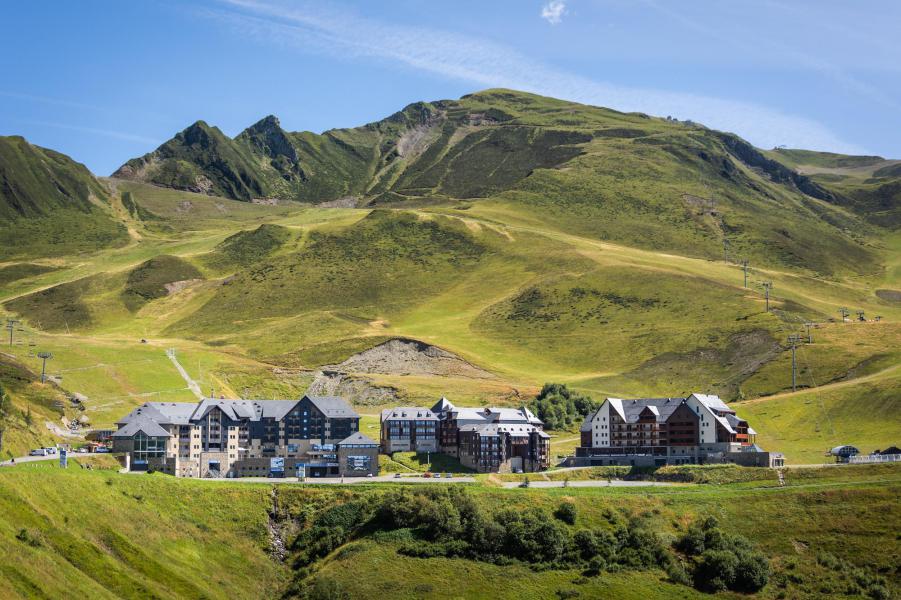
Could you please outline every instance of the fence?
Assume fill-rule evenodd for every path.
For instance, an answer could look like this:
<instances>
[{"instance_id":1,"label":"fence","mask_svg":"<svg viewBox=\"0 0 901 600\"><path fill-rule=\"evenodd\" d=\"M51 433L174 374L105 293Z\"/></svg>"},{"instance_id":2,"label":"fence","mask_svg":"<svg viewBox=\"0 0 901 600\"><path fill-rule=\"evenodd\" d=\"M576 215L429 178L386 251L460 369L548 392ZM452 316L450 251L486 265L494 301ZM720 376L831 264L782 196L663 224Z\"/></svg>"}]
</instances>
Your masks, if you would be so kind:
<instances>
[{"instance_id":1,"label":"fence","mask_svg":"<svg viewBox=\"0 0 901 600\"><path fill-rule=\"evenodd\" d=\"M874 454L872 455L857 455L849 458L848 462L852 464L876 463L893 462L901 462L901 454L894 454L886 455Z\"/></svg>"}]
</instances>

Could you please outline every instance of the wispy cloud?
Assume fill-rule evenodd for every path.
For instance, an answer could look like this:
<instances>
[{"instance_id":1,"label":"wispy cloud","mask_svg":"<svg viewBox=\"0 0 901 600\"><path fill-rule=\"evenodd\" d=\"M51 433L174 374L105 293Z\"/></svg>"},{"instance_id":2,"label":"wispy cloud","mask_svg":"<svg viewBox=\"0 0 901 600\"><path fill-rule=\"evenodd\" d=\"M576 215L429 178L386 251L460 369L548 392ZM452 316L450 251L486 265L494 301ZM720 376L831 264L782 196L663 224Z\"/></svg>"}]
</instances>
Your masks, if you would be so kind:
<instances>
[{"instance_id":1,"label":"wispy cloud","mask_svg":"<svg viewBox=\"0 0 901 600\"><path fill-rule=\"evenodd\" d=\"M88 134L144 144L160 145L162 142L157 139L120 131L89 127L54 122L42 121L29 120L21 122L35 125L68 130Z\"/></svg>"},{"instance_id":2,"label":"wispy cloud","mask_svg":"<svg viewBox=\"0 0 901 600\"><path fill-rule=\"evenodd\" d=\"M715 128L735 132L761 147L788 146L852 153L864 153L863 149L840 139L824 126L812 120L742 101L679 92L623 86L597 81L546 66L506 46L485 40L440 30L387 24L346 13L331 12L304 4L275 4L261 0L224 0L225 8L202 13L235 28L242 35L255 37L263 41L346 58L365 58L384 61L486 87L506 87L626 111L637 111L658 115L673 115L683 119L689 118Z\"/></svg>"},{"instance_id":3,"label":"wispy cloud","mask_svg":"<svg viewBox=\"0 0 901 600\"><path fill-rule=\"evenodd\" d=\"M97 111L105 110L101 107L95 106L90 104L71 101L63 99L27 94L4 90L0 90L0 97L4 97L29 102L35 102L45 104Z\"/></svg>"},{"instance_id":4,"label":"wispy cloud","mask_svg":"<svg viewBox=\"0 0 901 600\"><path fill-rule=\"evenodd\" d=\"M566 13L566 4L561 0L553 0L543 5L541 12L541 17L553 25L559 24Z\"/></svg>"},{"instance_id":5,"label":"wispy cloud","mask_svg":"<svg viewBox=\"0 0 901 600\"><path fill-rule=\"evenodd\" d=\"M731 28L728 33L690 18L681 11L663 3L652 0L643 0L645 4L664 14L670 19L727 47L735 48L749 54L757 53L763 47L784 60L795 64L804 69L817 72L824 76L830 78L846 90L895 109L901 109L901 105L876 87L865 82L854 76L838 65L805 51L777 41L742 31L740 27ZM782 10L786 9L781 5L777 5Z\"/></svg>"}]
</instances>

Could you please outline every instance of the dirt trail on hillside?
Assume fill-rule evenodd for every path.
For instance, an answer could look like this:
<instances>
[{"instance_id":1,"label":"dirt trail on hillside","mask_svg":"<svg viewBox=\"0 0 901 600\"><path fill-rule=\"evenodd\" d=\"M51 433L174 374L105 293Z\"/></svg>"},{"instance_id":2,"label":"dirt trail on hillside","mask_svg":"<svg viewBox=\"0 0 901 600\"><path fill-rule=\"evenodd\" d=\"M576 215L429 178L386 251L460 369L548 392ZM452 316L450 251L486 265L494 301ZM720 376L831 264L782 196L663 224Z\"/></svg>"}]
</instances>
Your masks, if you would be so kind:
<instances>
[{"instance_id":1,"label":"dirt trail on hillside","mask_svg":"<svg viewBox=\"0 0 901 600\"><path fill-rule=\"evenodd\" d=\"M806 388L793 392L786 392L733 403L734 405L738 407L770 401L783 398L796 396L815 391L830 391L836 389L857 385L882 378L901 368L901 365L895 365L879 371L865 376L840 381L810 388Z\"/></svg>"}]
</instances>

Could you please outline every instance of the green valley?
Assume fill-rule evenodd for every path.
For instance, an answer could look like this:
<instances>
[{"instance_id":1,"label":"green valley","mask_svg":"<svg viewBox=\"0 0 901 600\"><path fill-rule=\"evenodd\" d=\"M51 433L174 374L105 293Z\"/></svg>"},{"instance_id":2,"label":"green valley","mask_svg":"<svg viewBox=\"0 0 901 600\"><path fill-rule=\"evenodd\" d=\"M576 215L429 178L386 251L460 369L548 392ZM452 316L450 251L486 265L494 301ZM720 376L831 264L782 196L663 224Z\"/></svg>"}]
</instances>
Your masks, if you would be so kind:
<instances>
[{"instance_id":1,"label":"green valley","mask_svg":"<svg viewBox=\"0 0 901 600\"><path fill-rule=\"evenodd\" d=\"M286 131L269 115L233 138L201 120L103 179L66 157L16 138L0 138L0 326L0 385L10 399L0 415L3 460L43 445L84 442L85 431L113 429L120 418L146 402L194 402L197 396L295 400L311 389L348 398L361 416L360 432L378 440L380 410L396 406L431 406L443 395L460 407L527 406L549 381L595 399L717 394L756 428L758 445L785 453L787 486L780 486L773 470L703 465L672 472L551 470L531 480L556 487L504 488L526 477L510 474L445 486L396 482L327 486L211 481L119 473L108 460L91 469L83 456L63 471L53 461L0 468L0 597L400 597L701 597L691 580L702 560L678 544L710 515L716 517L717 552L768 557L766 598L889 597L898 587L899 470L895 465L801 468L824 463L829 448L851 443L865 453L901 444L901 234L898 229L897 161L786 149L760 150L734 135L691 123L599 108L500 88L449 100L417 102L374 124L317 133ZM456 459L402 452L380 458L384 472L411 475L433 469L465 471ZM559 542L559 557L511 553L491 535L534 530ZM578 530L619 544L602 567L573 556ZM579 422L548 432L553 465L580 445ZM642 488L568 486L572 482L602 483L612 476L679 484ZM575 507L575 525L553 516L562 503ZM473 511L435 524L449 504ZM793 389L790 335L800 337ZM389 513L394 493L410 514Z\"/></svg>"}]
</instances>

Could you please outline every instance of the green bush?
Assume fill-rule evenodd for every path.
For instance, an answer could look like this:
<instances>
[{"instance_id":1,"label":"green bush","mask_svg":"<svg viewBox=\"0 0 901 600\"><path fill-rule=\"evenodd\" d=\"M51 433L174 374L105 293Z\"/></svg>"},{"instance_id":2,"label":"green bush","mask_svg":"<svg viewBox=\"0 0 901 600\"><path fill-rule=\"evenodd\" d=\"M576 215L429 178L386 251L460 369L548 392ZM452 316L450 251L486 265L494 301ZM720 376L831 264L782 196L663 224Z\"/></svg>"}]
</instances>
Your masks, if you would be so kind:
<instances>
[{"instance_id":1,"label":"green bush","mask_svg":"<svg viewBox=\"0 0 901 600\"><path fill-rule=\"evenodd\" d=\"M694 572L693 581L696 588L703 591L714 592L726 590L733 587L739 562L735 554L725 550L706 550L702 554Z\"/></svg>"},{"instance_id":2,"label":"green bush","mask_svg":"<svg viewBox=\"0 0 901 600\"><path fill-rule=\"evenodd\" d=\"M575 505L571 502L562 502L554 513L555 518L570 525L574 525L577 517L577 510Z\"/></svg>"}]
</instances>

